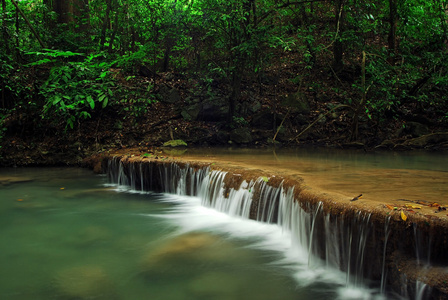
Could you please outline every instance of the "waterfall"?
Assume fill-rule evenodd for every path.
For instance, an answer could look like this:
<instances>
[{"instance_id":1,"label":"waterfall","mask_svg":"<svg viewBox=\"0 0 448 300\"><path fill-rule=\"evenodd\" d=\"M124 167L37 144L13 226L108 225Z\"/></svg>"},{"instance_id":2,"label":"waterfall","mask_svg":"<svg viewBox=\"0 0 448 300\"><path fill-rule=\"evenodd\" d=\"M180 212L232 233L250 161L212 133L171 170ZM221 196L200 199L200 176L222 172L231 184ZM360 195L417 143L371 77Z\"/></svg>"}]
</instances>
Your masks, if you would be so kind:
<instances>
[{"instance_id":1,"label":"waterfall","mask_svg":"<svg viewBox=\"0 0 448 300\"><path fill-rule=\"evenodd\" d=\"M347 273L347 284L359 284L362 280L364 264L364 254L365 244L369 231L369 215L358 213L350 224L346 224L343 219L331 218L329 214L324 213L322 201L315 204L307 203L304 208L294 197L294 186L285 189L282 182L276 186L269 184L265 177L250 181L242 180L240 185L234 188L229 188L225 183L226 177L231 175L224 171L211 170L209 167L193 168L186 164L182 166L173 162L161 163L157 162L125 161L117 157L108 161L108 177L110 182L136 190L163 192L172 194L196 196L200 198L202 205L235 216L246 218L252 218L258 221L270 224L274 223L281 227L283 231L291 233L291 250L308 262L308 267L312 268L323 265L341 270Z\"/></svg>"},{"instance_id":2,"label":"waterfall","mask_svg":"<svg viewBox=\"0 0 448 300\"><path fill-rule=\"evenodd\" d=\"M227 173L218 171L210 171L208 176L203 177L203 182L199 183L200 189L198 195L204 206L210 207L233 216L239 216L249 218L250 210L252 199L251 189L252 189L254 185L253 181L249 182L243 181L239 189L230 189L227 193L225 187L224 180Z\"/></svg>"},{"instance_id":3,"label":"waterfall","mask_svg":"<svg viewBox=\"0 0 448 300\"><path fill-rule=\"evenodd\" d=\"M430 290L429 289L429 288L427 289L427 284L424 283L418 280L417 279L415 290L416 288L416 293L415 300L423 300L427 298L425 298L426 290Z\"/></svg>"},{"instance_id":4,"label":"waterfall","mask_svg":"<svg viewBox=\"0 0 448 300\"><path fill-rule=\"evenodd\" d=\"M217 170L213 170L207 165L192 166L187 163L165 162L115 157L109 160L107 166L107 174L110 182L128 188L146 192L150 191L198 197L201 205L238 218L251 219L263 223L279 226L290 240L289 254L312 270L322 268L329 268L344 272L346 285L353 287L362 287L373 283L379 294L386 294L388 268L386 264L387 249L391 231L390 225L391 217L387 217L381 230L375 229L372 220L372 214L357 210L349 210L336 214L323 202L301 193L300 187L288 184L280 179L272 180L266 177L246 179L240 174ZM414 224L413 230L415 254L419 263L423 258L429 265L431 237L424 236ZM422 297L429 290L423 282L411 281L416 283L414 296ZM375 242L375 231L384 234L384 243ZM408 287L411 282L405 277L400 277ZM400 294L408 298L406 287Z\"/></svg>"},{"instance_id":5,"label":"waterfall","mask_svg":"<svg viewBox=\"0 0 448 300\"><path fill-rule=\"evenodd\" d=\"M422 264L430 265L431 261L431 244L432 234L426 235L422 232L421 232L416 224L415 223L413 227L414 231L414 238L415 242L414 243L416 259L417 259L417 264L424 263Z\"/></svg>"},{"instance_id":6,"label":"waterfall","mask_svg":"<svg viewBox=\"0 0 448 300\"><path fill-rule=\"evenodd\" d=\"M390 232L389 227L390 220L390 216L387 216L386 218L385 227L384 231L385 231L384 243L383 252L382 268L381 275L381 293L384 294L385 292L386 281L387 277L386 264L386 254L387 244Z\"/></svg>"}]
</instances>

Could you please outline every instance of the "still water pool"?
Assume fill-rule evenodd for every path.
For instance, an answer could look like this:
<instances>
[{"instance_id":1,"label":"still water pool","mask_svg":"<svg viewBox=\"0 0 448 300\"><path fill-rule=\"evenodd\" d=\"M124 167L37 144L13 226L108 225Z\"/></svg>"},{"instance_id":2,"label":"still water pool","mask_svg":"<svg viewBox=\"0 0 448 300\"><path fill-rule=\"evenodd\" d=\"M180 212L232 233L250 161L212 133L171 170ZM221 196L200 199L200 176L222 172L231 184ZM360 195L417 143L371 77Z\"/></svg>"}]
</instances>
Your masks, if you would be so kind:
<instances>
[{"instance_id":1,"label":"still water pool","mask_svg":"<svg viewBox=\"0 0 448 300\"><path fill-rule=\"evenodd\" d=\"M0 169L0 299L16 300L33 299L124 299L128 300L151 299L258 299L344 299L348 297L371 299L377 293L360 287L346 288L344 274L323 269L311 271L303 264L295 264L296 259L288 256L289 245L279 227L231 217L201 206L198 198L163 194L145 194L122 190L107 184L106 177L92 174L89 170L74 168L28 168L24 169Z\"/></svg>"}]
</instances>

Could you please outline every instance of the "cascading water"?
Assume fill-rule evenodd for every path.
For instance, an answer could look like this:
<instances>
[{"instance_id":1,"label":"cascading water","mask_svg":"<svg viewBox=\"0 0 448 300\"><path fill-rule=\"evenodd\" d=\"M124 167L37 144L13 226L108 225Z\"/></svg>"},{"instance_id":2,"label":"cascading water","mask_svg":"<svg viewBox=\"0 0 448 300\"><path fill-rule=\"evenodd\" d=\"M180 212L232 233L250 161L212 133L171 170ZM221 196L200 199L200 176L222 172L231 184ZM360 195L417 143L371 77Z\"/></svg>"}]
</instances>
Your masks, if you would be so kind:
<instances>
[{"instance_id":1,"label":"cascading water","mask_svg":"<svg viewBox=\"0 0 448 300\"><path fill-rule=\"evenodd\" d=\"M385 231L383 254L382 267L381 275L382 273L381 280L381 293L385 294L386 281L387 277L386 262L386 256L387 244L390 232L389 224L390 222L390 217L389 215L386 219L385 226Z\"/></svg>"},{"instance_id":2,"label":"cascading water","mask_svg":"<svg viewBox=\"0 0 448 300\"><path fill-rule=\"evenodd\" d=\"M427 284L424 283L420 281L416 281L416 285L415 290L416 288L416 293L415 300L423 300L425 299L425 295L426 293L429 289L427 285Z\"/></svg>"},{"instance_id":3,"label":"cascading water","mask_svg":"<svg viewBox=\"0 0 448 300\"><path fill-rule=\"evenodd\" d=\"M371 283L369 275L365 272L374 264L372 253L367 253L366 246L372 239L373 226L371 220L371 214L360 211L350 216L336 216L325 211L323 202L299 202L294 186L285 188L283 182L272 186L266 177L250 180L239 180L240 184L235 187L229 187L225 180L229 176L240 176L240 174L230 174L224 171L211 170L210 166L192 167L188 164L169 162L140 161L124 160L118 157L108 161L107 173L110 182L141 191L151 191L198 197L202 205L238 218L251 219L267 224L276 224L289 239L286 257L283 262L285 265L300 262L302 273L296 275L299 282L303 283L306 275L316 281L328 275L326 270L338 270L344 272L334 279L350 288L356 287L365 289ZM352 298L361 297L367 299L386 295L387 287L386 249L390 232L389 219L386 220L384 242L380 247L377 263L380 275L376 275L374 287L364 294L355 294ZM424 294L425 287L422 282L417 288L419 296ZM421 258L421 250L416 246L417 259ZM420 238L416 229L415 234L416 241ZM429 254L424 257L429 260ZM402 292L403 297L408 292ZM307 272L302 272L305 267Z\"/></svg>"}]
</instances>

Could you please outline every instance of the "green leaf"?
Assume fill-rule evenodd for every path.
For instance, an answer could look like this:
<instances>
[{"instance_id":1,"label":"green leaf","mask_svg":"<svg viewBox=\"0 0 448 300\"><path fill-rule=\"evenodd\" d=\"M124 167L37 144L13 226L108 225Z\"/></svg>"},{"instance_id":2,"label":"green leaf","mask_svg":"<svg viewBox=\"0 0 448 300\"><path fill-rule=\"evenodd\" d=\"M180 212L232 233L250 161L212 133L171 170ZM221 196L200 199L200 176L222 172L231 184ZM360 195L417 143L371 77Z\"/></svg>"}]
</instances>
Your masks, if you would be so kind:
<instances>
[{"instance_id":1,"label":"green leaf","mask_svg":"<svg viewBox=\"0 0 448 300\"><path fill-rule=\"evenodd\" d=\"M91 118L91 116L88 112L84 111L83 110L80 114L80 117L84 119Z\"/></svg>"},{"instance_id":2,"label":"green leaf","mask_svg":"<svg viewBox=\"0 0 448 300\"><path fill-rule=\"evenodd\" d=\"M92 110L93 108L94 110L95 104L95 103L93 99L89 94L86 99L89 104Z\"/></svg>"},{"instance_id":3,"label":"green leaf","mask_svg":"<svg viewBox=\"0 0 448 300\"><path fill-rule=\"evenodd\" d=\"M52 104L55 105L60 102L62 98L59 96L55 96L53 101Z\"/></svg>"},{"instance_id":4,"label":"green leaf","mask_svg":"<svg viewBox=\"0 0 448 300\"><path fill-rule=\"evenodd\" d=\"M98 99L99 102L101 102L106 98L106 94L102 93L102 95L101 93Z\"/></svg>"},{"instance_id":5,"label":"green leaf","mask_svg":"<svg viewBox=\"0 0 448 300\"><path fill-rule=\"evenodd\" d=\"M105 108L106 107L108 103L108 99L110 98L106 97L105 97L102 104L102 108Z\"/></svg>"}]
</instances>

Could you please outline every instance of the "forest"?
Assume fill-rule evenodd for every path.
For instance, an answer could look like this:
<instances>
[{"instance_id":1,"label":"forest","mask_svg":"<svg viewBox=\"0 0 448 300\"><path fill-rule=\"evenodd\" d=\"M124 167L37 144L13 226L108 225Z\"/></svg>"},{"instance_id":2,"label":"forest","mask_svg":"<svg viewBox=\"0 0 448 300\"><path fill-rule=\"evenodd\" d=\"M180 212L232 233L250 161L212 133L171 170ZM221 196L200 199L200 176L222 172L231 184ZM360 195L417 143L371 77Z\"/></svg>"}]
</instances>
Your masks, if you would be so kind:
<instances>
[{"instance_id":1,"label":"forest","mask_svg":"<svg viewBox=\"0 0 448 300\"><path fill-rule=\"evenodd\" d=\"M370 1L345 0L73 0L1 0L0 39L0 160L2 165L22 165L63 163L76 164L88 155L110 149L136 147L147 148L161 146L169 140L181 140L189 146L241 146L258 147L273 146L296 147L307 145L371 149L448 149L448 0L392 0Z\"/></svg>"}]
</instances>

